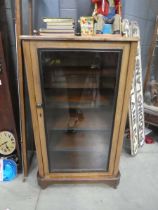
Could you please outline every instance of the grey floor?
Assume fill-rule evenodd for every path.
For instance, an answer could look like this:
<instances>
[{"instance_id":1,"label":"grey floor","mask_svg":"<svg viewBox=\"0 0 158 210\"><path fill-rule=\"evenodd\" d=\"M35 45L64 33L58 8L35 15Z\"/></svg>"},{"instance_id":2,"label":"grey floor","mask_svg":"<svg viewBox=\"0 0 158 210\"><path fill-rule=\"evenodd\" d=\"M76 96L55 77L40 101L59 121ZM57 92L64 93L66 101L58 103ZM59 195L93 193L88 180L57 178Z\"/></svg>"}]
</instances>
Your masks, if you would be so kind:
<instances>
[{"instance_id":1,"label":"grey floor","mask_svg":"<svg viewBox=\"0 0 158 210\"><path fill-rule=\"evenodd\" d=\"M45 190L42 190L37 186L36 175L37 170L35 160L32 166L32 171L26 182L23 182L23 178L20 174L15 181L8 183L0 183L0 210L6 210L7 208L11 210L74 210L144 210L158 210L158 143L151 145L145 145L138 155L134 158L123 152L121 159L121 165L120 167L122 176L120 184L117 190L115 190L103 184L60 185L55 185L50 187Z\"/></svg>"}]
</instances>

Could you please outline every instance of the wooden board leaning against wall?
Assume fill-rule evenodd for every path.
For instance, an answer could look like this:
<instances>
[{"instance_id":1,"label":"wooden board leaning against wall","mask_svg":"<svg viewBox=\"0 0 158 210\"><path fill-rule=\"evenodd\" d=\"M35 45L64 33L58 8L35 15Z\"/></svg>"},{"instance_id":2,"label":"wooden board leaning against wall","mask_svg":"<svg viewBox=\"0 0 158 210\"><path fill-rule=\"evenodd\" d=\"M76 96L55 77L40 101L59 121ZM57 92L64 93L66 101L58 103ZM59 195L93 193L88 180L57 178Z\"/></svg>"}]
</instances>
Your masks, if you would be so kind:
<instances>
[{"instance_id":1,"label":"wooden board leaning against wall","mask_svg":"<svg viewBox=\"0 0 158 210\"><path fill-rule=\"evenodd\" d=\"M137 51L135 69L135 71L132 86L130 99L129 108L129 130L130 134L128 138L130 138L130 152L132 156L134 156L138 153L138 149L143 146L145 138L144 128L145 130L144 121L144 109L143 90L142 71L141 55L141 51L140 40L139 41ZM125 33L126 37L136 37L140 39L140 33L138 23L134 21L129 22L129 20L125 19L123 20L124 28L126 29Z\"/></svg>"},{"instance_id":2,"label":"wooden board leaning against wall","mask_svg":"<svg viewBox=\"0 0 158 210\"><path fill-rule=\"evenodd\" d=\"M15 26L16 30L16 34L17 54L17 68L18 74L19 88L20 108L20 115L21 123L20 121L21 127L21 144L22 152L23 166L23 170L24 176L25 178L28 174L29 169L30 165L30 159L28 156L28 145L27 147L29 140L29 135L27 135L27 132L26 127L27 129L26 120L26 112L25 105L26 107L25 97L26 85L24 87L24 84L26 84L25 78L24 71L24 67L23 63L22 54L21 42L19 37L23 34L23 24L22 17L23 19L22 10L22 0L16 0L15 3L15 13L16 24ZM29 21L29 33L31 36L32 32L32 0L28 0L28 4L29 18L28 23Z\"/></svg>"}]
</instances>

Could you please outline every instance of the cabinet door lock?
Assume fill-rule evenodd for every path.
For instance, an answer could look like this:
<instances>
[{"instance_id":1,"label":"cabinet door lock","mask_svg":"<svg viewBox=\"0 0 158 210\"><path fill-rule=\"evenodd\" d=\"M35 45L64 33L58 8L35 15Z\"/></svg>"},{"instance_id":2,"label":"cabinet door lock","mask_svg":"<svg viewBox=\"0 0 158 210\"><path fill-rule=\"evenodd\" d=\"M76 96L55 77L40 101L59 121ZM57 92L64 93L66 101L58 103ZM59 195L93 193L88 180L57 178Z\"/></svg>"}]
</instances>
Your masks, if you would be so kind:
<instances>
[{"instance_id":1,"label":"cabinet door lock","mask_svg":"<svg viewBox=\"0 0 158 210\"><path fill-rule=\"evenodd\" d=\"M38 108L43 108L43 104L41 103L39 103L35 106Z\"/></svg>"}]
</instances>

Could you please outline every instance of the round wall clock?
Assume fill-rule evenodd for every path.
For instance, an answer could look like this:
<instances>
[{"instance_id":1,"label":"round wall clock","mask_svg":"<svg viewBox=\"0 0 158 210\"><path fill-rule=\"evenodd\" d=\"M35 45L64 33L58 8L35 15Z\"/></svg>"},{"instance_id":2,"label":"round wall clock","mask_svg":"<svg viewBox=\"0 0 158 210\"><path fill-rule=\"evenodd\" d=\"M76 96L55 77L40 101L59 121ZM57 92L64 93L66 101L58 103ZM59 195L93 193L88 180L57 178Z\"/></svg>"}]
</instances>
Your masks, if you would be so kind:
<instances>
[{"instance_id":1,"label":"round wall clock","mask_svg":"<svg viewBox=\"0 0 158 210\"><path fill-rule=\"evenodd\" d=\"M0 154L5 155L9 155L13 153L16 148L16 143L14 135L12 133L8 131L3 131L1 132L0 133Z\"/></svg>"}]
</instances>

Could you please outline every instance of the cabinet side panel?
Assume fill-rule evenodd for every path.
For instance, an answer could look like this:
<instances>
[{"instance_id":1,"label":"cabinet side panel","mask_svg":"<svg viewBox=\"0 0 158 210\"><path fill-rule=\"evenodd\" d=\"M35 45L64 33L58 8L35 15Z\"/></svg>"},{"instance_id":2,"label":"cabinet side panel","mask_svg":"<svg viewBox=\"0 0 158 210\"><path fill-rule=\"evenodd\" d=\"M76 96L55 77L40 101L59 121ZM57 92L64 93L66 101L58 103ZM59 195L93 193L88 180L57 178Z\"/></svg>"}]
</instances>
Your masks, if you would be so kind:
<instances>
[{"instance_id":1,"label":"cabinet side panel","mask_svg":"<svg viewBox=\"0 0 158 210\"><path fill-rule=\"evenodd\" d=\"M43 103L41 89L41 82L39 70L39 62L37 50L38 50L36 43L33 43L33 41L30 45L30 52L32 60L32 74L34 83L35 99L36 103L37 121L38 119L39 132L41 148L41 153L43 160L44 173L46 176L49 172L48 165L48 157L46 143L45 125L43 107ZM39 105L42 105L40 108Z\"/></svg>"},{"instance_id":2,"label":"cabinet side panel","mask_svg":"<svg viewBox=\"0 0 158 210\"><path fill-rule=\"evenodd\" d=\"M117 175L119 170L119 164L122 147L123 141L124 132L126 123L127 115L129 104L130 92L132 85L132 81L134 73L135 65L135 61L137 49L137 42L133 42L131 45L129 57L128 67L128 71L126 79L125 92L123 103L122 116L120 128L119 132L118 143L117 150L116 154L115 163L114 175Z\"/></svg>"},{"instance_id":3,"label":"cabinet side panel","mask_svg":"<svg viewBox=\"0 0 158 210\"><path fill-rule=\"evenodd\" d=\"M113 175L114 168L115 158L118 144L119 136L120 125L122 120L123 102L126 85L126 81L127 73L128 63L130 48L130 44L127 44L122 46L123 48L123 52L121 65L121 69L119 81L119 88L118 92L116 108L115 117L114 126L112 142L111 150L110 161L109 170Z\"/></svg>"},{"instance_id":4,"label":"cabinet side panel","mask_svg":"<svg viewBox=\"0 0 158 210\"><path fill-rule=\"evenodd\" d=\"M39 172L39 174L42 178L44 176L43 163L43 159L41 153L41 146L39 132L38 120L36 106L35 92L34 88L34 84L32 70L32 60L30 52L30 43L24 41L23 44L24 57L26 70L26 74L28 83L28 87L30 102L31 109L32 121L34 133L34 137L36 146L37 156Z\"/></svg>"}]
</instances>

